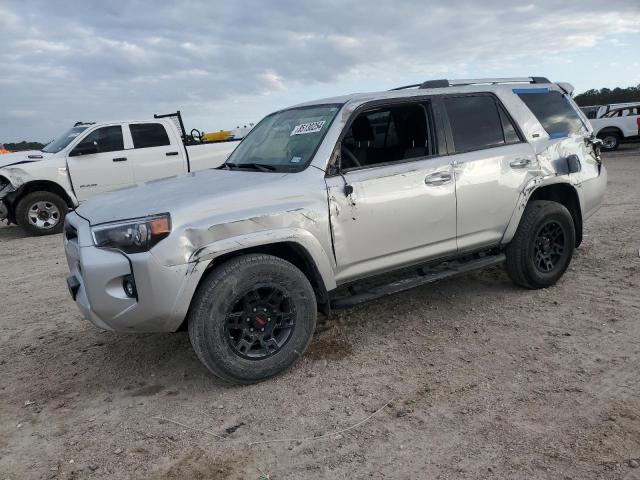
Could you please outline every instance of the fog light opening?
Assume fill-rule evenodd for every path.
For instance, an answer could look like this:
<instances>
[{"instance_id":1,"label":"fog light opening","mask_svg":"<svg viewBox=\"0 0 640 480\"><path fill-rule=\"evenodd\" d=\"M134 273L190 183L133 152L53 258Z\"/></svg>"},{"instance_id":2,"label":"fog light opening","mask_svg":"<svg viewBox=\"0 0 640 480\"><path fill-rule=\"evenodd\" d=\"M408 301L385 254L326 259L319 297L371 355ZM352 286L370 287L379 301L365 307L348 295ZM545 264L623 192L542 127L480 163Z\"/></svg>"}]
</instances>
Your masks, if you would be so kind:
<instances>
[{"instance_id":1,"label":"fog light opening","mask_svg":"<svg viewBox=\"0 0 640 480\"><path fill-rule=\"evenodd\" d=\"M137 299L137 291L134 279L132 275L128 275L123 278L123 288L125 293L129 298L133 298Z\"/></svg>"}]
</instances>

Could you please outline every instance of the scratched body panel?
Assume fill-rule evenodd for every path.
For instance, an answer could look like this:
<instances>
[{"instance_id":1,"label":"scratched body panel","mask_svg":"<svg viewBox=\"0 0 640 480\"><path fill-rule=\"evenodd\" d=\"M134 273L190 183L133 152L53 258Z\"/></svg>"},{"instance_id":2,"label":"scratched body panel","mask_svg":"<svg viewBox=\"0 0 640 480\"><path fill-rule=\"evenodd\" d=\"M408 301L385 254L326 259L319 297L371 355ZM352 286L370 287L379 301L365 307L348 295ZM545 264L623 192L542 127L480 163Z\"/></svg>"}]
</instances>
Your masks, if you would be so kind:
<instances>
[{"instance_id":1,"label":"scratched body panel","mask_svg":"<svg viewBox=\"0 0 640 480\"><path fill-rule=\"evenodd\" d=\"M601 203L606 183L606 171L587 140L591 132L587 121L584 134L571 134L564 138L551 138L534 115L512 90L513 86L488 84L356 94L298 105L342 105L305 169L294 173L217 169L184 175L102 195L82 205L69 220L78 230L77 239L66 241L72 271L82 271L87 288L96 292L105 286L92 281L87 266L113 262L117 270L139 269L150 283L158 282L153 289L162 299L155 303L126 301L126 311L117 308L100 316L100 322L121 328L126 318L127 329L153 331L155 322L156 331L174 331L183 321L202 276L217 258L223 255L275 243L294 243L303 248L315 265L326 291L333 291L338 285L405 266L487 248L501 249L512 240L529 199L540 188L560 183L576 191L583 219L589 217ZM331 168L339 157L341 135L359 111L381 101L423 101L447 94L481 93L497 95L523 135L518 143L460 153L441 148L434 155L371 165L366 168L338 171ZM119 256L93 246L90 229L97 225L150 216L169 212L172 232L148 252ZM580 169L571 171L568 158L578 156ZM87 257L85 268L79 270L75 257ZM121 304L121 298L113 298L103 304ZM155 268L165 269L162 274L152 275ZM559 85L549 84L548 89L559 91ZM513 163L526 160L524 167Z\"/></svg>"}]
</instances>

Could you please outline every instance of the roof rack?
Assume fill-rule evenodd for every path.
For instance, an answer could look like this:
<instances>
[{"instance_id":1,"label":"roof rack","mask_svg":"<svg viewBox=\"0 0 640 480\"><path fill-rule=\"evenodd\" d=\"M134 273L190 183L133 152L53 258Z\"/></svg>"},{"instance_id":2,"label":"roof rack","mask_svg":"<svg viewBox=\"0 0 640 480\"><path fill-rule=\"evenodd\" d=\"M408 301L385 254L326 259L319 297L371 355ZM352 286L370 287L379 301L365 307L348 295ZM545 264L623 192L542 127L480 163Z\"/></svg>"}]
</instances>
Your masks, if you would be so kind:
<instances>
[{"instance_id":1,"label":"roof rack","mask_svg":"<svg viewBox=\"0 0 640 480\"><path fill-rule=\"evenodd\" d=\"M85 122L79 121L74 124L74 127L88 125L93 125L97 122Z\"/></svg>"},{"instance_id":2,"label":"roof rack","mask_svg":"<svg viewBox=\"0 0 640 480\"><path fill-rule=\"evenodd\" d=\"M485 84L516 83L528 83L532 84L551 83L546 77L515 77L513 78L496 78L470 79L448 80L447 79L429 80L422 83L404 86L391 89L391 91L413 88L423 89L438 88L444 88L454 86Z\"/></svg>"}]
</instances>

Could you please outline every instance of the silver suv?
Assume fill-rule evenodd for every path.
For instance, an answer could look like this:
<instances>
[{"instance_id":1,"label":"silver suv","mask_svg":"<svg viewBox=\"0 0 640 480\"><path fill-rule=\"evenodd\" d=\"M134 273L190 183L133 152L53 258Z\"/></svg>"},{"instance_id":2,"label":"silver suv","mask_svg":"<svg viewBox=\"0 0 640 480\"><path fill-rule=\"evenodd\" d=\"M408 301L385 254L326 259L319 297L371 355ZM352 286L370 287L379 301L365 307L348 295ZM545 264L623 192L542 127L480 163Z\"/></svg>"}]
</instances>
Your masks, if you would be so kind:
<instances>
[{"instance_id":1,"label":"silver suv","mask_svg":"<svg viewBox=\"0 0 640 480\"><path fill-rule=\"evenodd\" d=\"M572 86L533 77L455 81L437 80L383 92L348 95L315 101L278 111L261 120L220 168L157 181L92 198L67 217L63 239L70 271L68 286L83 315L100 328L125 332L169 332L187 328L195 353L211 372L229 382L250 383L281 373L303 354L312 339L318 311L325 313L470 270L505 263L510 278L523 288L549 288L562 276L583 236L583 221L597 210L605 192L606 172L588 121L571 99Z\"/></svg>"}]
</instances>

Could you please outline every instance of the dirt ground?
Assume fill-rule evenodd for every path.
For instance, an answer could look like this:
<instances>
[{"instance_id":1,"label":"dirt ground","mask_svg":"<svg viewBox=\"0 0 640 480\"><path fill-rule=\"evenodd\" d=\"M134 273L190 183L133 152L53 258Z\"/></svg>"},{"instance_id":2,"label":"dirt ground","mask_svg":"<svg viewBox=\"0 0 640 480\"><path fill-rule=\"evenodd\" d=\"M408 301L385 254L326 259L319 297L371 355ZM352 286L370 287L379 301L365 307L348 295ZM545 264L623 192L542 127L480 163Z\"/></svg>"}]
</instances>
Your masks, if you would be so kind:
<instances>
[{"instance_id":1,"label":"dirt ground","mask_svg":"<svg viewBox=\"0 0 640 480\"><path fill-rule=\"evenodd\" d=\"M500 267L427 286L339 313L315 338L306 356L288 373L254 386L229 387L214 379L196 359L185 333L130 336L100 331L81 318L65 287L66 268L60 237L29 238L17 227L0 227L0 479L147 478L202 479L351 479L355 478L448 479L640 479L640 218L640 152L635 144L605 157L610 183L603 208L586 224L585 239L566 275L556 287L530 292L513 286Z\"/></svg>"}]
</instances>

